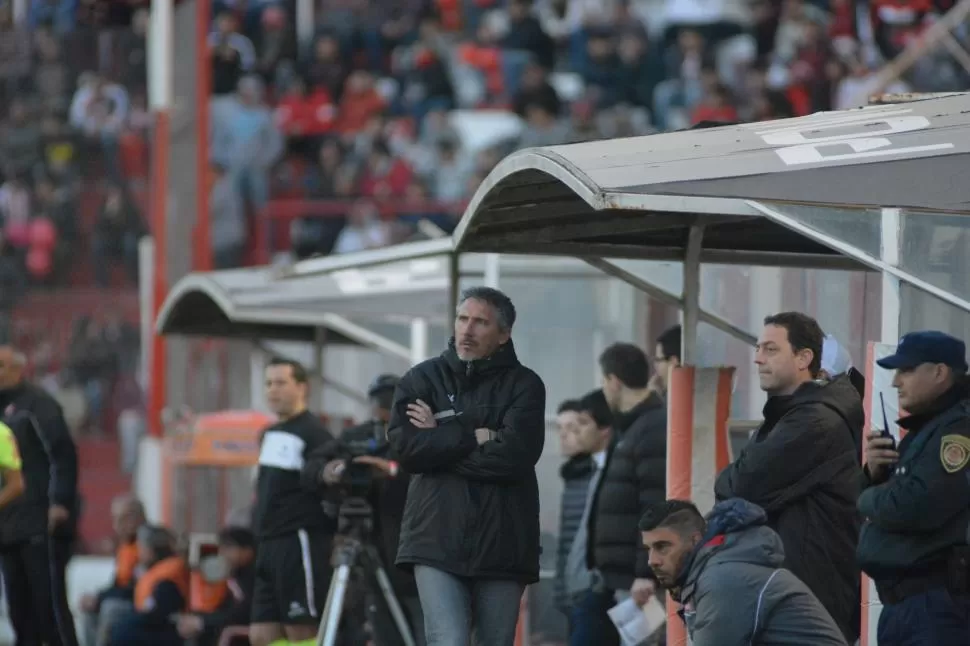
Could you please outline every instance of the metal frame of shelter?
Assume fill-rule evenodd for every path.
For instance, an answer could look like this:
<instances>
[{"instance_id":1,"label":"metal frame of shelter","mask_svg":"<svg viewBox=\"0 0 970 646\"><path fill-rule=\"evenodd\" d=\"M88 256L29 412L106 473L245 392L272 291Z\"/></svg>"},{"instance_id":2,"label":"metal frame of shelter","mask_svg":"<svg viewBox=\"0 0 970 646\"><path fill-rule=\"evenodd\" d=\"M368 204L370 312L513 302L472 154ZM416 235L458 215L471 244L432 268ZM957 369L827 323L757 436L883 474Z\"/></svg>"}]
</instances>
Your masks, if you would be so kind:
<instances>
[{"instance_id":1,"label":"metal frame of shelter","mask_svg":"<svg viewBox=\"0 0 970 646\"><path fill-rule=\"evenodd\" d=\"M683 260L683 360L690 364L695 356L697 322L704 320L699 304L701 263L879 271L883 275L882 340L897 341L899 324L899 282L905 282L969 313L970 302L899 267L901 209L970 215L970 188L957 177L970 149L970 94L950 94L901 103L896 102L779 121L692 130L634 138L523 150L507 157L484 179L454 234L457 251L574 256L649 293L651 287L616 264L615 259ZM880 254L875 255L829 232L815 220L791 212L814 207L858 219L878 218Z\"/></svg>"},{"instance_id":2,"label":"metal frame of shelter","mask_svg":"<svg viewBox=\"0 0 970 646\"><path fill-rule=\"evenodd\" d=\"M899 267L900 209L970 214L970 188L962 176L970 151L970 94L947 95L791 119L518 151L501 162L480 185L452 237L377 250L303 261L293 265L190 274L171 289L156 321L156 333L363 345L411 361L427 356L427 320L453 312L461 276L481 276L487 285L498 281L498 254L574 257L683 311L684 361L693 360L697 325L703 321L748 344L755 336L699 306L701 263L879 271L883 276L883 341L897 339L900 280L970 313L970 302ZM798 212L813 208L859 220L878 219L880 253L873 254ZM619 259L683 261L683 294L675 294L624 268ZM387 338L350 319L367 318L411 322L411 348ZM577 271L549 266L520 270L538 278L547 272Z\"/></svg>"},{"instance_id":3,"label":"metal frame of shelter","mask_svg":"<svg viewBox=\"0 0 970 646\"><path fill-rule=\"evenodd\" d=\"M167 297L156 322L156 333L266 341L301 341L315 344L320 351L326 343L364 346L413 363L427 357L428 323L448 325L462 278L480 279L484 284L497 285L500 273L507 277L564 278L610 277L582 262L566 263L552 259L506 259L500 267L497 254L455 253L452 238L448 238L405 244L385 249L303 261L288 267L266 267L190 274L177 283ZM410 346L404 345L367 327L367 322L394 322L410 324ZM673 305L681 305L681 296L628 272L628 280L657 300ZM749 344L755 337L715 314L701 309L699 319Z\"/></svg>"}]
</instances>

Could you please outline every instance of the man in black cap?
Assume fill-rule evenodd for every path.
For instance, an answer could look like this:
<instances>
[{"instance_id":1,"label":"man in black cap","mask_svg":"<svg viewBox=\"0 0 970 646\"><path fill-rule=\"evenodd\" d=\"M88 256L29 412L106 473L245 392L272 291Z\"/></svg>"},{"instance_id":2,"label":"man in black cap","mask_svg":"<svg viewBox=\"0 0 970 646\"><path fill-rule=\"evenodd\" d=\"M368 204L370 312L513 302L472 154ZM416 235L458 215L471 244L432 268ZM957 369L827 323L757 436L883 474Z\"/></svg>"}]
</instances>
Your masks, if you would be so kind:
<instances>
[{"instance_id":1,"label":"man in black cap","mask_svg":"<svg viewBox=\"0 0 970 646\"><path fill-rule=\"evenodd\" d=\"M394 566L410 476L400 469L392 448L387 442L386 434L399 377L391 374L382 374L375 378L367 389L372 417L369 421L343 431L337 444L323 449L319 457L311 458L328 460L322 471L325 484L336 485L346 469L348 460L372 466L376 480L369 494L369 501L374 511L373 540L381 555L384 567L396 595L409 621L416 644L424 644L423 616L412 573ZM403 643L383 598L378 590L372 590L368 604L369 620L373 630L376 646L397 646Z\"/></svg>"},{"instance_id":2,"label":"man in black cap","mask_svg":"<svg viewBox=\"0 0 970 646\"><path fill-rule=\"evenodd\" d=\"M866 521L862 529L857 554L862 569L874 580L883 607L878 626L879 646L965 646L970 643L970 550L967 535L970 518L970 398L967 388L967 367L965 342L939 331L923 331L903 335L894 354L878 361L880 367L895 371L893 385L898 391L900 408L908 414L897 422L907 434L898 445L880 430L869 431L865 473L869 484L857 502Z\"/></svg>"}]
</instances>

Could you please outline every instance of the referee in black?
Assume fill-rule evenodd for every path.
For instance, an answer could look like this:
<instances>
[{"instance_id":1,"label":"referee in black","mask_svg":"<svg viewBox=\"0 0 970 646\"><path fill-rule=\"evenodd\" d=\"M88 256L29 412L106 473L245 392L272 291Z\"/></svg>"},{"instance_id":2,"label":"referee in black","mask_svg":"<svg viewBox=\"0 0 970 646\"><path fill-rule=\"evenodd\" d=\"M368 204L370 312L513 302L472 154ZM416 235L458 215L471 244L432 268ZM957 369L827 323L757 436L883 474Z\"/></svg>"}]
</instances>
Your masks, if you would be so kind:
<instances>
[{"instance_id":1,"label":"referee in black","mask_svg":"<svg viewBox=\"0 0 970 646\"><path fill-rule=\"evenodd\" d=\"M313 646L330 581L331 572L330 563L332 539L336 529L336 516L326 514L319 496L301 486L301 474L307 454L334 440L321 421L307 410L308 380L305 368L298 362L277 358L270 361L266 371L266 391L269 407L280 419L262 435L253 526L258 539L250 632L251 646L265 646L282 641L298 646Z\"/></svg>"},{"instance_id":2,"label":"referee in black","mask_svg":"<svg viewBox=\"0 0 970 646\"><path fill-rule=\"evenodd\" d=\"M12 429L20 448L25 494L0 511L0 553L11 623L17 638L16 646L77 646L75 627L66 596L65 573L75 535L78 505L76 448L58 403L42 389L24 380L23 373L26 363L24 355L9 345L0 346L0 419Z\"/></svg>"}]
</instances>

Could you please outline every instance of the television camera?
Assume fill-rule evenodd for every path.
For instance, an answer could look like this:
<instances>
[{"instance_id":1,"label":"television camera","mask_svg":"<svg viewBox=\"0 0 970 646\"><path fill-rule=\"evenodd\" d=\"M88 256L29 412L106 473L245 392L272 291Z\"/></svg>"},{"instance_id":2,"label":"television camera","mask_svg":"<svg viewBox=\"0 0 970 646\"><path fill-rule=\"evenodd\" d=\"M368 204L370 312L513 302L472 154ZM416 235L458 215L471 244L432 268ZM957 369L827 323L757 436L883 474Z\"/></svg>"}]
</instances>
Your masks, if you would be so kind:
<instances>
[{"instance_id":1,"label":"television camera","mask_svg":"<svg viewBox=\"0 0 970 646\"><path fill-rule=\"evenodd\" d=\"M378 408L388 410L391 404L374 406L375 410L371 421L344 431L341 435L336 450L328 451L334 459L343 461L337 484L328 488L339 497L338 526L338 542L333 554L334 570L319 628L317 640L318 646L335 646L347 590L354 567L360 564L370 585L381 594L405 646L415 646L415 642L408 622L386 572L379 552L372 539L374 528L374 510L371 502L375 484L375 471L371 465L354 462L356 458L367 456L386 459L390 449L386 436L385 422L377 412ZM383 396L390 399L399 380L394 375L381 375L369 387L368 396L374 404ZM316 466L308 465L314 482L323 484L326 463L317 462Z\"/></svg>"}]
</instances>

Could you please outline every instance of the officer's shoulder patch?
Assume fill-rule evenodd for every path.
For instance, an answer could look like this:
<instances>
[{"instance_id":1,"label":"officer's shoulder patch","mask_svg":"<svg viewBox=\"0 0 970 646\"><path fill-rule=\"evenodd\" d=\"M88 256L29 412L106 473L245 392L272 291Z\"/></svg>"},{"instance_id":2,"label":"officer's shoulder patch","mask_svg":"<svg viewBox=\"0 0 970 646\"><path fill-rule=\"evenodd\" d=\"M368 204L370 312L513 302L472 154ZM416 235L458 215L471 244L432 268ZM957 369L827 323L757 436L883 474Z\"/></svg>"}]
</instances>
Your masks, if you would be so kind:
<instances>
[{"instance_id":1,"label":"officer's shoulder patch","mask_svg":"<svg viewBox=\"0 0 970 646\"><path fill-rule=\"evenodd\" d=\"M957 434L951 434L943 437L941 442L940 457L943 467L947 473L955 473L965 468L970 461L970 437Z\"/></svg>"}]
</instances>

